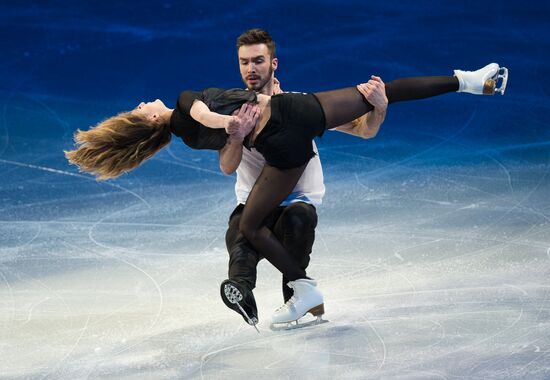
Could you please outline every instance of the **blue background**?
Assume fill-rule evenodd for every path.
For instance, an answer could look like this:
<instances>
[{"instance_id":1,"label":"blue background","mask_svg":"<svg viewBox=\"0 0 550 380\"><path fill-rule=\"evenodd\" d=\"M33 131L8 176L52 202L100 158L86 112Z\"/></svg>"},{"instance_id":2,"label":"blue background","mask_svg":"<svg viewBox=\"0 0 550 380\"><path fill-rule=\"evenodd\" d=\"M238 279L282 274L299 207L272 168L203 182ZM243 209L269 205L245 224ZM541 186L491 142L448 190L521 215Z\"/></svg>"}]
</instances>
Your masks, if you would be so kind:
<instances>
[{"instance_id":1,"label":"blue background","mask_svg":"<svg viewBox=\"0 0 550 380\"><path fill-rule=\"evenodd\" d=\"M255 2L237 5L224 2L62 2L4 2L1 13L0 102L0 168L8 179L2 189L7 204L42 197L46 193L24 185L28 177L42 174L20 169L26 165L36 165L57 170L76 172L63 158L62 150L72 148L72 135L77 128L84 129L117 112L130 109L140 102L160 98L172 106L181 90L242 86L236 57L235 40L243 30L260 26L271 32L278 45L279 68L276 73L286 91L315 91L355 85L375 73L387 81L398 77L421 75L450 75L455 68L473 70L495 61L511 70L506 96L482 97L465 94L451 94L419 102L403 103L391 107L379 136L368 144L340 133L328 133L318 142L329 181L332 166L346 163L347 158L340 155L333 157L331 147L350 143L362 157L398 162L413 159L419 165L437 162L454 165L466 165L477 161L485 151L504 152L510 160L546 164L548 158L549 124L550 117L548 105L550 36L547 23L550 12L546 2L490 1L442 2L428 1L350 2L310 1ZM217 154L210 152L192 152L178 142L152 160L179 161L183 164L200 161L199 168L217 172ZM179 170L149 162L135 172L123 177L121 181L133 178L154 182L185 175ZM16 219L28 211L34 219L50 210L26 210L5 212L7 219Z\"/></svg>"},{"instance_id":2,"label":"blue background","mask_svg":"<svg viewBox=\"0 0 550 380\"><path fill-rule=\"evenodd\" d=\"M1 25L1 86L4 108L3 135L37 138L61 137L55 114L65 121L69 130L95 123L97 119L134 106L138 101L159 97L172 105L182 89L199 89L211 86L228 87L241 86L234 45L237 35L251 27L267 28L277 42L280 65L277 74L286 90L312 91L350 86L367 79L371 73L388 80L402 76L450 74L456 68L472 70L494 61L510 68L511 77L507 96L499 100L451 95L421 104L401 105L388 115L392 128L384 128L393 137L400 136L402 131L429 130L435 133L452 133L458 123L452 122L476 106L489 119L462 133L461 137L486 143L531 142L546 140L548 136L540 124L548 121L546 110L549 39L547 22L549 6L542 2L505 1L501 2L475 1L460 2L404 1L375 2L285 1L274 4L263 2L237 5L221 2L132 2L19 2L2 6ZM526 126L525 115L535 114L536 125ZM415 117L399 117L399 112L414 109ZM503 125L492 118L493 114L506 115ZM8 108L25 106L29 111L22 114Z\"/></svg>"}]
</instances>

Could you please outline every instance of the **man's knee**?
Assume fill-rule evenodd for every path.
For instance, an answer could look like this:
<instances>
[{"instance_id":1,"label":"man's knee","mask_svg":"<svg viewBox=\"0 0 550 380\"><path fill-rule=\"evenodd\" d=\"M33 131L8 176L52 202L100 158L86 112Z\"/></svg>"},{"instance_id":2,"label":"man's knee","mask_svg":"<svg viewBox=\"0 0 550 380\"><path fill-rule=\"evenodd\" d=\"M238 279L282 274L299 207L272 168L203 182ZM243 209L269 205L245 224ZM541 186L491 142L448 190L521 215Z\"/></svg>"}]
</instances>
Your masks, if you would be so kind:
<instances>
[{"instance_id":1,"label":"man's knee","mask_svg":"<svg viewBox=\"0 0 550 380\"><path fill-rule=\"evenodd\" d=\"M281 225L280 226L285 237L293 239L300 238L314 233L317 223L317 215L314 206L300 202L292 204L285 209L281 215L280 220Z\"/></svg>"},{"instance_id":2,"label":"man's knee","mask_svg":"<svg viewBox=\"0 0 550 380\"><path fill-rule=\"evenodd\" d=\"M308 266L313 245L315 238L315 228L317 224L317 214L314 206L302 202L298 202L286 207L278 221L274 231L279 239L292 255L302 269L304 269Z\"/></svg>"}]
</instances>

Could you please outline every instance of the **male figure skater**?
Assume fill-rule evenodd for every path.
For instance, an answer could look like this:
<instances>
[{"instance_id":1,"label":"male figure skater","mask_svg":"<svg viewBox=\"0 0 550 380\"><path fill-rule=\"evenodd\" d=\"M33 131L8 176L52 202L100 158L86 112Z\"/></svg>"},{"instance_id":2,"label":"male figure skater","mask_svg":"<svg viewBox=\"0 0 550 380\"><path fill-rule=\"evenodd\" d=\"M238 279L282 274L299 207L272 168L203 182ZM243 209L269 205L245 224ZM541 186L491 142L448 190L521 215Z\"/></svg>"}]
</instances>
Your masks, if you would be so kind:
<instances>
[{"instance_id":1,"label":"male figure skater","mask_svg":"<svg viewBox=\"0 0 550 380\"><path fill-rule=\"evenodd\" d=\"M241 314L247 323L255 325L259 319L253 293L256 283L257 264L262 258L261 253L256 251L239 230L240 217L249 194L265 163L263 156L254 149L243 147L242 139L231 139L220 153L220 169L227 174L238 172L235 188L238 204L230 216L228 229L226 233L226 244L229 254L228 279L223 282L220 290L222 299L227 306ZM318 154L309 161L302 176L291 194L283 201L279 207L266 218L265 224L276 236L304 270L308 267L317 225L317 214L315 206L321 204L325 191L321 162ZM280 84L274 75L278 65L275 43L267 31L260 29L252 29L243 33L237 40L237 48L241 77L247 89L268 95L273 95L281 92ZM374 137L385 117L386 107L384 85L380 79L376 78L372 92L377 98L372 102L382 105L365 116L349 124L335 129L365 138ZM287 286L288 281L283 275L282 282L283 301L290 302L294 290ZM317 149L313 141L313 149L317 153Z\"/></svg>"}]
</instances>

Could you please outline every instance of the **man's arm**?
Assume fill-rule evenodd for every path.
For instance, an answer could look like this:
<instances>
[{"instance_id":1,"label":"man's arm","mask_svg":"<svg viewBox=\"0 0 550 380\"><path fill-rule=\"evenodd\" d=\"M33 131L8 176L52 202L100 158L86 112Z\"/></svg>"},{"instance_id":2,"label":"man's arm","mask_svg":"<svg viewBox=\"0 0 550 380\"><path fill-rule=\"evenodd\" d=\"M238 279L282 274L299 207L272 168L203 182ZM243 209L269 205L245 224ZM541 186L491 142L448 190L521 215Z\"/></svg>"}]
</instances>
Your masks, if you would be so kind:
<instances>
[{"instance_id":1,"label":"man's arm","mask_svg":"<svg viewBox=\"0 0 550 380\"><path fill-rule=\"evenodd\" d=\"M381 125L385 119L388 102L385 92L385 86L383 81L378 77L372 76L368 83L361 84L357 86L358 89L365 98L375 107L374 110L347 124L333 128L336 130L366 139L375 137L378 132Z\"/></svg>"},{"instance_id":2,"label":"man's arm","mask_svg":"<svg viewBox=\"0 0 550 380\"><path fill-rule=\"evenodd\" d=\"M224 174L229 175L236 171L240 163L242 157L243 145L243 140L240 140L232 135L230 135L227 140L225 145L219 152L219 161L220 169Z\"/></svg>"},{"instance_id":3,"label":"man's arm","mask_svg":"<svg viewBox=\"0 0 550 380\"><path fill-rule=\"evenodd\" d=\"M239 166L242 156L244 138L254 129L260 114L260 109L258 105L246 103L238 110L233 114L235 117L235 126L225 129L230 133L225 146L219 151L219 163L221 171L225 174L228 175L232 174Z\"/></svg>"}]
</instances>

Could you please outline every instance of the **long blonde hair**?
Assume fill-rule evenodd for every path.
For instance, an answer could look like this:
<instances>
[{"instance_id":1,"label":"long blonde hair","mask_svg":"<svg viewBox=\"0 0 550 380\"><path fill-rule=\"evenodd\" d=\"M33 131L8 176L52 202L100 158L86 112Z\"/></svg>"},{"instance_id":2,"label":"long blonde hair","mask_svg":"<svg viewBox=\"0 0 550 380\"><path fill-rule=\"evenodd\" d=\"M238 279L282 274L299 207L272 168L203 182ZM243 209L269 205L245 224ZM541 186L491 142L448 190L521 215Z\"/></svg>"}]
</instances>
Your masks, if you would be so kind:
<instances>
[{"instance_id":1,"label":"long blonde hair","mask_svg":"<svg viewBox=\"0 0 550 380\"><path fill-rule=\"evenodd\" d=\"M64 152L67 159L81 170L93 174L99 180L115 178L137 167L145 160L151 157L169 143L171 139L171 134L169 123L154 122L147 120L145 116L123 112L100 123L87 131L77 130L74 139L77 146L75 150Z\"/></svg>"}]
</instances>

